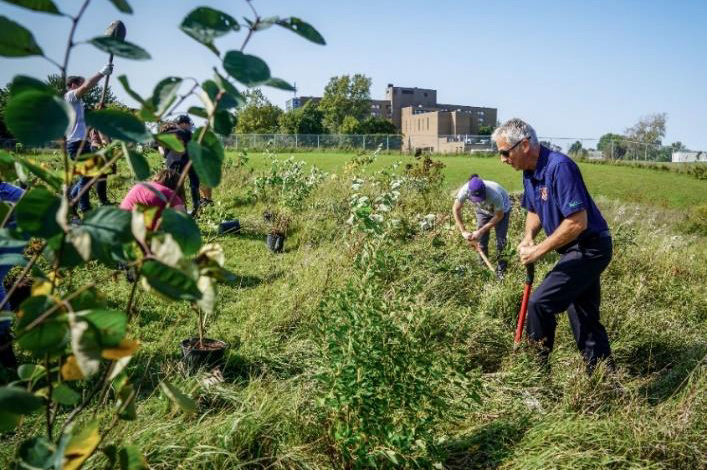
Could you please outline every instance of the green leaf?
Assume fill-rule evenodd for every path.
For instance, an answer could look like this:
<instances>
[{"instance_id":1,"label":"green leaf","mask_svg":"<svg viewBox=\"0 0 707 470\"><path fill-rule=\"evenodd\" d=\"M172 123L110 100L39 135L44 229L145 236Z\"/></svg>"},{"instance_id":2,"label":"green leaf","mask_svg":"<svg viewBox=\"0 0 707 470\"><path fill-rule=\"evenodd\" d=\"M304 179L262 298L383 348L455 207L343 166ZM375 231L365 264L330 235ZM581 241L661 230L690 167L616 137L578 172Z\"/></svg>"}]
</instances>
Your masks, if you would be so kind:
<instances>
[{"instance_id":1,"label":"green leaf","mask_svg":"<svg viewBox=\"0 0 707 470\"><path fill-rule=\"evenodd\" d=\"M120 419L131 421L137 419L135 403L135 396L134 387L130 384L126 384L120 388L116 405L117 408L121 410L119 414Z\"/></svg>"},{"instance_id":2,"label":"green leaf","mask_svg":"<svg viewBox=\"0 0 707 470\"><path fill-rule=\"evenodd\" d=\"M56 15L61 15L61 12L57 8L55 4L50 0L3 0L6 2L35 11L39 12L43 12Z\"/></svg>"},{"instance_id":3,"label":"green leaf","mask_svg":"<svg viewBox=\"0 0 707 470\"><path fill-rule=\"evenodd\" d=\"M5 109L5 123L12 134L20 141L25 144L38 146L64 136L71 123L72 125L75 118L73 110L65 101L52 94L38 91L25 91L10 98Z\"/></svg>"},{"instance_id":4,"label":"green leaf","mask_svg":"<svg viewBox=\"0 0 707 470\"><path fill-rule=\"evenodd\" d=\"M20 313L16 327L18 339L17 344L22 348L32 353L36 356L42 357L47 353L61 352L69 341L69 328L66 320L61 319L59 310L28 331L25 329L34 321L55 304L46 296L33 296L23 302L20 306Z\"/></svg>"},{"instance_id":5,"label":"green leaf","mask_svg":"<svg viewBox=\"0 0 707 470\"><path fill-rule=\"evenodd\" d=\"M236 106L239 106L245 103L245 98L229 80L221 75L215 67L214 70L215 74L213 82L219 87L219 89L227 93L232 98L236 101Z\"/></svg>"},{"instance_id":6,"label":"green leaf","mask_svg":"<svg viewBox=\"0 0 707 470\"><path fill-rule=\"evenodd\" d=\"M93 309L75 313L78 318L88 321L99 333L98 339L101 348L114 348L120 345L121 341L125 337L127 322L127 316L123 311L100 309Z\"/></svg>"},{"instance_id":7,"label":"green leaf","mask_svg":"<svg viewBox=\"0 0 707 470\"><path fill-rule=\"evenodd\" d=\"M284 80L279 78L271 78L265 82L264 85L283 90L290 91L296 91L295 87Z\"/></svg>"},{"instance_id":8,"label":"green leaf","mask_svg":"<svg viewBox=\"0 0 707 470\"><path fill-rule=\"evenodd\" d=\"M240 94L236 95L232 95L226 92L222 93L219 98L219 94L223 90L214 80L207 80L202 83L202 88L206 93L211 103L211 108L218 98L217 110L226 110L236 108L245 102L245 99Z\"/></svg>"},{"instance_id":9,"label":"green leaf","mask_svg":"<svg viewBox=\"0 0 707 470\"><path fill-rule=\"evenodd\" d=\"M36 42L31 32L19 24L12 21L4 16L0 16L0 56L10 57L43 56L43 51Z\"/></svg>"},{"instance_id":10,"label":"green leaf","mask_svg":"<svg viewBox=\"0 0 707 470\"><path fill-rule=\"evenodd\" d=\"M112 266L115 261L122 261L122 244L132 241L131 224L131 216L130 212L122 210L117 207L100 207L89 212L84 219L81 225L82 229L87 231L91 238L91 247L92 255L108 266Z\"/></svg>"},{"instance_id":11,"label":"green leaf","mask_svg":"<svg viewBox=\"0 0 707 470\"><path fill-rule=\"evenodd\" d=\"M261 59L252 55L245 54L239 51L230 51L226 53L223 62L223 66L227 73L234 78L247 86L256 86L265 82L270 78L270 70L266 63Z\"/></svg>"},{"instance_id":12,"label":"green leaf","mask_svg":"<svg viewBox=\"0 0 707 470\"><path fill-rule=\"evenodd\" d=\"M15 414L29 414L41 407L43 403L42 399L34 395L19 387L0 387L0 411L9 412Z\"/></svg>"},{"instance_id":13,"label":"green leaf","mask_svg":"<svg viewBox=\"0 0 707 470\"><path fill-rule=\"evenodd\" d=\"M163 133L155 136L155 140L160 144L178 153L181 153L185 151L184 143L173 133Z\"/></svg>"},{"instance_id":14,"label":"green leaf","mask_svg":"<svg viewBox=\"0 0 707 470\"><path fill-rule=\"evenodd\" d=\"M189 256L197 253L201 247L202 242L199 228L194 219L183 212L167 208L162 212L162 222L161 229L165 232L169 233L179 245L184 255Z\"/></svg>"},{"instance_id":15,"label":"green leaf","mask_svg":"<svg viewBox=\"0 0 707 470\"><path fill-rule=\"evenodd\" d=\"M174 102L176 99L176 95L183 80L178 77L169 77L160 81L156 86L153 92L152 101L152 107L156 110L156 114L161 116Z\"/></svg>"},{"instance_id":16,"label":"green leaf","mask_svg":"<svg viewBox=\"0 0 707 470\"><path fill-rule=\"evenodd\" d=\"M132 8L131 7L126 0L109 0L120 12L128 14L132 14L133 12Z\"/></svg>"},{"instance_id":17,"label":"green leaf","mask_svg":"<svg viewBox=\"0 0 707 470\"><path fill-rule=\"evenodd\" d=\"M187 148L192 164L200 179L205 185L212 188L217 187L220 182L222 173L222 166L224 159L224 149L218 137L212 131L207 131L201 144L193 140L188 143ZM199 134L200 129L197 129L196 134Z\"/></svg>"},{"instance_id":18,"label":"green leaf","mask_svg":"<svg viewBox=\"0 0 707 470\"><path fill-rule=\"evenodd\" d=\"M103 51L119 57L136 60L147 60L151 58L149 53L139 46L129 42L108 36L100 36L87 41L91 44Z\"/></svg>"},{"instance_id":19,"label":"green leaf","mask_svg":"<svg viewBox=\"0 0 707 470\"><path fill-rule=\"evenodd\" d=\"M93 127L108 137L129 142L142 143L147 143L152 141L152 137L150 133L143 122L129 112L115 109L105 109L86 113L85 119L88 126Z\"/></svg>"},{"instance_id":20,"label":"green leaf","mask_svg":"<svg viewBox=\"0 0 707 470\"><path fill-rule=\"evenodd\" d=\"M277 16L270 16L272 17L261 18L257 24L247 18L244 18L249 27L255 31L261 31L265 30L269 28L281 19Z\"/></svg>"},{"instance_id":21,"label":"green leaf","mask_svg":"<svg viewBox=\"0 0 707 470\"><path fill-rule=\"evenodd\" d=\"M75 405L81 399L81 395L75 391L70 387L64 383L61 383L52 390L52 399L58 403L64 405L68 406Z\"/></svg>"},{"instance_id":22,"label":"green leaf","mask_svg":"<svg viewBox=\"0 0 707 470\"><path fill-rule=\"evenodd\" d=\"M129 149L125 143L122 144L123 153L126 157L129 166L132 172L138 180L146 180L150 175L150 170L148 162L144 155Z\"/></svg>"},{"instance_id":23,"label":"green leaf","mask_svg":"<svg viewBox=\"0 0 707 470\"><path fill-rule=\"evenodd\" d=\"M56 90L51 87L47 83L32 77L21 75L17 75L13 77L13 81L9 84L8 88L11 96L16 95L25 91L38 91L52 94L56 94Z\"/></svg>"},{"instance_id":24,"label":"green leaf","mask_svg":"<svg viewBox=\"0 0 707 470\"><path fill-rule=\"evenodd\" d=\"M165 381L160 382L160 387L163 393L176 405L187 414L194 414L197 410L196 402L181 392L181 391L165 380Z\"/></svg>"},{"instance_id":25,"label":"green leaf","mask_svg":"<svg viewBox=\"0 0 707 470\"><path fill-rule=\"evenodd\" d=\"M43 187L40 186L29 190L17 204L15 211L18 226L26 233L30 235L45 238L49 238L63 231L56 221L55 215L61 204L60 198L56 196Z\"/></svg>"},{"instance_id":26,"label":"green leaf","mask_svg":"<svg viewBox=\"0 0 707 470\"><path fill-rule=\"evenodd\" d=\"M181 271L154 260L148 260L143 265L140 272L146 279L147 283L154 289L161 294L173 300L181 300L194 301L201 298L201 294L194 279L188 276Z\"/></svg>"},{"instance_id":27,"label":"green leaf","mask_svg":"<svg viewBox=\"0 0 707 470\"><path fill-rule=\"evenodd\" d=\"M71 436L64 452L63 470L78 470L82 465L93 453L99 444L101 440L98 421L94 420L83 427L81 431Z\"/></svg>"},{"instance_id":28,"label":"green leaf","mask_svg":"<svg viewBox=\"0 0 707 470\"><path fill-rule=\"evenodd\" d=\"M120 470L148 470L149 466L139 449L135 446L132 445L121 448L118 454L120 465Z\"/></svg>"},{"instance_id":29,"label":"green leaf","mask_svg":"<svg viewBox=\"0 0 707 470\"><path fill-rule=\"evenodd\" d=\"M75 357L77 366L84 378L89 377L99 371L101 360L101 349L99 341L99 334L96 328L88 321L81 318L69 312L70 319L71 337L71 347Z\"/></svg>"},{"instance_id":30,"label":"green leaf","mask_svg":"<svg viewBox=\"0 0 707 470\"><path fill-rule=\"evenodd\" d=\"M230 135L233 131L235 126L235 117L229 112L225 110L215 111L213 118L213 128L215 132L221 135L226 136Z\"/></svg>"},{"instance_id":31,"label":"green leaf","mask_svg":"<svg viewBox=\"0 0 707 470\"><path fill-rule=\"evenodd\" d=\"M122 85L128 95L141 104L144 105L146 104L146 100L145 100L136 92L132 89L129 83L128 78L125 74L118 76L118 80Z\"/></svg>"},{"instance_id":32,"label":"green leaf","mask_svg":"<svg viewBox=\"0 0 707 470\"><path fill-rule=\"evenodd\" d=\"M202 107L196 107L192 106L187 110L188 114L190 114L203 118L208 118L208 114L204 108Z\"/></svg>"},{"instance_id":33,"label":"green leaf","mask_svg":"<svg viewBox=\"0 0 707 470\"><path fill-rule=\"evenodd\" d=\"M61 190L62 179L27 159L26 158L8 154L8 153L0 150L0 160L4 164L7 160L17 163L47 184L57 192Z\"/></svg>"},{"instance_id":34,"label":"green leaf","mask_svg":"<svg viewBox=\"0 0 707 470\"><path fill-rule=\"evenodd\" d=\"M295 17L290 17L277 21L277 24L282 27L290 30L314 43L322 45L326 44L325 40L317 30L309 24Z\"/></svg>"},{"instance_id":35,"label":"green leaf","mask_svg":"<svg viewBox=\"0 0 707 470\"><path fill-rule=\"evenodd\" d=\"M218 50L213 44L213 40L226 34L232 31L237 31L241 28L236 19L221 11L207 7L198 7L189 13L185 18L180 26L182 31L197 41L206 46L216 54L220 54Z\"/></svg>"},{"instance_id":36,"label":"green leaf","mask_svg":"<svg viewBox=\"0 0 707 470\"><path fill-rule=\"evenodd\" d=\"M17 451L18 464L15 468L22 469L47 469L51 468L54 460L54 454L56 449L55 445L44 437L36 437L23 442Z\"/></svg>"},{"instance_id":37,"label":"green leaf","mask_svg":"<svg viewBox=\"0 0 707 470\"><path fill-rule=\"evenodd\" d=\"M17 373L20 380L27 381L31 382L41 377L46 373L46 369L42 366L35 364L23 364L18 367Z\"/></svg>"}]
</instances>

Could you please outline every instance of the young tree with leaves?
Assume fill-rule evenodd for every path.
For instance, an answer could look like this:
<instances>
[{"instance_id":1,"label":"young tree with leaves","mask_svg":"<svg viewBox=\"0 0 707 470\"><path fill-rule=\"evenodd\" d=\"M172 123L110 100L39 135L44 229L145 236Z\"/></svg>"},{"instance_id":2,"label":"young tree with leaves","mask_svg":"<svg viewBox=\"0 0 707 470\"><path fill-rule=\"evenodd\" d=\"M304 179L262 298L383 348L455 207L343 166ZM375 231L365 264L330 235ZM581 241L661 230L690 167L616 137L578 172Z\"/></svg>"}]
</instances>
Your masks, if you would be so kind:
<instances>
[{"instance_id":1,"label":"young tree with leaves","mask_svg":"<svg viewBox=\"0 0 707 470\"><path fill-rule=\"evenodd\" d=\"M348 75L332 77L326 87L322 98L319 104L319 109L323 112L323 125L333 133L345 133L340 129L346 117L351 117L360 122L370 114L370 91L371 79L362 74L356 74L352 76ZM346 126L351 127L351 122L350 118Z\"/></svg>"},{"instance_id":2,"label":"young tree with leaves","mask_svg":"<svg viewBox=\"0 0 707 470\"><path fill-rule=\"evenodd\" d=\"M280 117L283 113L282 109L270 102L260 89L256 88L243 94L245 101L245 105L237 111L237 122L235 130L239 134L273 134L278 132Z\"/></svg>"},{"instance_id":3,"label":"young tree with leaves","mask_svg":"<svg viewBox=\"0 0 707 470\"><path fill-rule=\"evenodd\" d=\"M280 115L279 122L279 126L280 132L287 134L324 134L326 131L322 123L323 115L318 106L308 101L304 106L292 109Z\"/></svg>"}]
</instances>

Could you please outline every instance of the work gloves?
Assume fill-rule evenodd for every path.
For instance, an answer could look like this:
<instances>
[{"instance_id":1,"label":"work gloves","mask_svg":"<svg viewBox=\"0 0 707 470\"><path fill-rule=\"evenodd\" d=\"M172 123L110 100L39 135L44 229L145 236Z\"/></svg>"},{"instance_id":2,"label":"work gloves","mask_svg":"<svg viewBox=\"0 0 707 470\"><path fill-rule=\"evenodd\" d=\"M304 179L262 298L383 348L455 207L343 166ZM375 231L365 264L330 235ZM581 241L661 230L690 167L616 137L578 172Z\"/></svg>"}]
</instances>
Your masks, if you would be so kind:
<instances>
[{"instance_id":1,"label":"work gloves","mask_svg":"<svg viewBox=\"0 0 707 470\"><path fill-rule=\"evenodd\" d=\"M105 76L110 76L113 71L113 64L106 64L99 72L99 74Z\"/></svg>"}]
</instances>

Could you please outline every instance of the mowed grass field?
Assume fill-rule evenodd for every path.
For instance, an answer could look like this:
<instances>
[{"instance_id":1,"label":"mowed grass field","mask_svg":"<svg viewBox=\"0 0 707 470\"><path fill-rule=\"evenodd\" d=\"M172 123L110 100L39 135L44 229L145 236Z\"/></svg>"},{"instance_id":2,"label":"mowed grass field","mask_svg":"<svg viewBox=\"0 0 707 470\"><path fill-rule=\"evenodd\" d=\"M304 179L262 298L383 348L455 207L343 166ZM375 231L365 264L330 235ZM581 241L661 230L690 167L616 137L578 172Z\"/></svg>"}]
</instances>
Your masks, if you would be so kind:
<instances>
[{"instance_id":1,"label":"mowed grass field","mask_svg":"<svg viewBox=\"0 0 707 470\"><path fill-rule=\"evenodd\" d=\"M366 461L347 458L354 444L371 447L388 467L414 467L414 459L429 454L437 459L418 466L457 469L706 469L707 443L707 236L680 232L677 225L694 206L707 204L707 181L655 170L581 164L586 183L614 233L614 259L602 277L602 318L611 339L618 372L587 377L565 315L559 315L556 343L549 375L537 368L526 350L514 351L512 339L525 273L514 257L502 282L488 275L450 222L451 192L474 172L519 192L521 175L494 158L432 157L445 163L443 184L426 192L406 185L391 216L402 221L403 231L394 231L381 247L376 276L363 275L359 263L364 245L362 236L348 225L353 175L367 180L360 191L373 197L384 189L373 183L379 170L402 173L405 163L418 163L408 155L382 155L369 166L353 172L345 169L354 153L249 154L246 166L236 167L237 153L229 152L221 186L213 191L216 203L198 218L204 241L222 244L226 253L226 267L237 275L237 282L219 286L216 313L209 320L208 335L231 344L221 375L206 370L187 375L180 363L179 341L196 334L196 317L187 303L169 302L140 291L128 334L142 343L127 370L139 393L136 421L120 421L105 443L133 443L141 449L152 469L324 469L353 467ZM297 210L287 210L292 221L282 255L266 250L264 210L285 210L273 197L253 198L253 178L269 170L271 158L285 159L293 155L330 173ZM421 411L395 398L402 388L416 394L412 374L426 374L424 367L389 376L373 369L384 357L403 367L429 358L428 368L451 361L462 365L464 377L477 384L478 403L457 392L449 374L429 382L445 406L441 419L426 421ZM390 416L390 431L397 437L410 421L432 436L437 451L384 440L378 423ZM43 431L43 415L28 418L15 434L2 436L0 468L7 468L16 444ZM198 413L188 416L173 407L156 385L166 378L198 402ZM115 309L125 308L131 288L122 275L101 290ZM340 358L327 341L334 331L345 331L343 338L360 336L359 327L370 333ZM133 182L124 164L109 181L109 194L118 202ZM356 361L358 377L336 391L322 383L322 376L336 381L345 371L340 361ZM384 408L365 431L358 424L362 402ZM76 286L109 271L93 263L73 275ZM515 205L508 237L513 245L521 236L524 215ZM243 227L239 234L217 235L215 223L237 217ZM551 254L537 264L536 283L551 268L557 257ZM382 312L386 325L368 324L360 318L370 311ZM89 413L108 423L114 413L109 407L97 407ZM391 343L378 329L392 326L404 334ZM99 454L84 468L104 468L107 460ZM422 230L420 220L433 213L434 227ZM348 426L359 431L349 441L341 437ZM333 406L329 400L337 392L349 398ZM374 377L376 393L363 400ZM160 165L159 155L149 156L153 169ZM415 402L420 409L435 406L424 400Z\"/></svg>"},{"instance_id":2,"label":"mowed grass field","mask_svg":"<svg viewBox=\"0 0 707 470\"><path fill-rule=\"evenodd\" d=\"M707 203L707 182L687 175L645 168L638 168L580 163L581 171L591 194L624 201L672 209L687 208ZM509 166L501 163L500 158L453 155L455 156L434 156L434 159L444 163L445 187L451 191L467 181L471 173L477 173L483 178L495 181L510 191L522 191L522 173L514 170ZM314 165L328 172L337 172L351 157L353 153L341 153L314 152L306 153L279 154L278 157L290 155ZM382 154L368 171L376 171L400 161L404 163L415 163L415 157L403 154ZM254 169L263 169L270 166L270 156L262 153L252 153L250 163ZM229 152L232 157L237 152Z\"/></svg>"}]
</instances>

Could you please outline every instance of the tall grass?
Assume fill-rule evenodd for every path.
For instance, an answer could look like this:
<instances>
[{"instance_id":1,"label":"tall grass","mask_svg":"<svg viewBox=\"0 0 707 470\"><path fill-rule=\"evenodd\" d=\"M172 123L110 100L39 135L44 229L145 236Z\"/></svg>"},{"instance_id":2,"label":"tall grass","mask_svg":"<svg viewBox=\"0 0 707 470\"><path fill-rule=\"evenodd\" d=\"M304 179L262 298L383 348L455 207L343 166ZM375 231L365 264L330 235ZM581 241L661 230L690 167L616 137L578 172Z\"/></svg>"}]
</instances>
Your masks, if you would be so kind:
<instances>
[{"instance_id":1,"label":"tall grass","mask_svg":"<svg viewBox=\"0 0 707 470\"><path fill-rule=\"evenodd\" d=\"M488 274L460 237L451 221L449 188L466 177L472 161L464 160L442 187L424 195L405 189L394 212L403 227L390 236L381 253L381 275L364 283L355 261L363 245L347 224L351 177L341 169L348 156L326 169L332 173L292 216L293 224L282 255L270 254L263 243L267 229L261 214L272 205L253 197L248 167L230 168L215 195L218 204L199 220L208 238L218 237L228 253L227 267L238 274L238 281L218 289L219 306L208 333L231 344L222 373L203 371L189 376L179 365L178 341L194 334L195 326L187 305L168 303L141 293L138 303L139 315L129 334L143 343L129 371L139 392L138 421L119 424L114 433L139 445L153 469L276 468L299 469L365 465L335 434L341 417L326 399L330 390L322 379L337 363L359 367L361 374L374 374L371 365L410 360L394 379L419 388L408 374L421 373L432 389L446 398L432 407L429 391L406 388L410 402L385 400L385 380L368 389L353 381L346 392L353 397L359 389L384 395L369 401L359 396L356 406L389 406L390 419L360 423L361 414L354 406L346 422L360 431L358 444L385 459L372 461L378 466L429 466L437 463L444 468L569 469L609 468L704 469L707 456L707 238L677 231L674 216L684 210L629 203L616 197L595 198L614 232L615 257L602 278L602 317L609 334L618 369L613 375L602 369L587 378L564 314L560 316L550 375L539 369L528 352L513 349L512 338L525 271L515 261L501 283ZM376 358L334 359L334 352L347 335L328 337L330 325L371 329L368 352L384 355ZM173 409L156 386L165 377L198 400L200 412L190 418ZM405 434L420 409L421 443L415 447L366 430L366 424L386 426ZM341 303L373 309L379 321L392 321L382 329L344 316ZM8 461L13 446L41 424L39 417L26 421L16 435L4 436L0 461ZM227 215L241 219L241 234L217 237L212 225ZM121 281L103 292L116 307L123 306L129 294L128 284ZM523 213L516 205L511 215L510 244L519 242ZM448 376L411 367L428 362L453 365ZM470 388L455 388L453 371L474 382L481 399L477 403ZM551 255L537 265L539 280L557 258ZM374 297L356 300L367 282L375 282ZM419 221L430 213L435 215L433 226L423 228ZM97 455L87 467L102 468L106 459ZM391 157L381 157L370 172L387 166ZM76 283L96 275L97 268L79 274ZM444 409L448 419L426 419ZM657 179L680 175L650 172ZM620 168L636 176L647 170ZM398 338L387 348L386 337ZM336 339L330 350L325 339ZM396 336L407 331L413 339ZM404 311L411 317L395 317Z\"/></svg>"}]
</instances>

